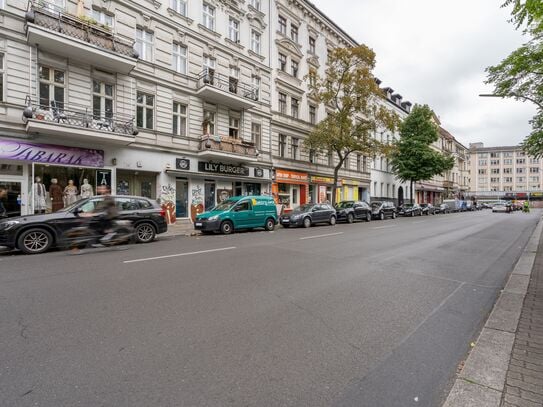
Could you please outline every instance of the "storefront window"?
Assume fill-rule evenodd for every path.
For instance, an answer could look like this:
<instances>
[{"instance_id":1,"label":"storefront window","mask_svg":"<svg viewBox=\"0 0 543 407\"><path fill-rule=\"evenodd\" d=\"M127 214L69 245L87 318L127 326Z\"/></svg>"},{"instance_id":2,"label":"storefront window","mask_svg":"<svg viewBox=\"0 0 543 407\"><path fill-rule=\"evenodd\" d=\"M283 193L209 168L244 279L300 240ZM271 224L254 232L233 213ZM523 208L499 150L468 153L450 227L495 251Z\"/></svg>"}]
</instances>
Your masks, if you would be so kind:
<instances>
[{"instance_id":1,"label":"storefront window","mask_svg":"<svg viewBox=\"0 0 543 407\"><path fill-rule=\"evenodd\" d=\"M137 171L121 170L117 170L117 182L116 191L117 195L128 195L143 196L152 199L156 199L156 173Z\"/></svg>"},{"instance_id":2,"label":"storefront window","mask_svg":"<svg viewBox=\"0 0 543 407\"><path fill-rule=\"evenodd\" d=\"M261 195L261 184L257 183L245 183L245 189L246 195Z\"/></svg>"},{"instance_id":3,"label":"storefront window","mask_svg":"<svg viewBox=\"0 0 543 407\"><path fill-rule=\"evenodd\" d=\"M7 182L0 180L0 219L3 217L12 217L21 215L21 182Z\"/></svg>"}]
</instances>

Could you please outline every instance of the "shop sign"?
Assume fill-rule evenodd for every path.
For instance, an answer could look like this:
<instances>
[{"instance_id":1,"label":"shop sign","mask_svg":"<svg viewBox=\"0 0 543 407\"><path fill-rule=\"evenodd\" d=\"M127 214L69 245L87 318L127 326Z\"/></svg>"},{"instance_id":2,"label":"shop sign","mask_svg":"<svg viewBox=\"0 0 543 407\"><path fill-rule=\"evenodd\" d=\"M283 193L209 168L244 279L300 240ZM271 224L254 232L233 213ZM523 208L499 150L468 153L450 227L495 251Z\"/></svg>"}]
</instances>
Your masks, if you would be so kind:
<instances>
[{"instance_id":1,"label":"shop sign","mask_svg":"<svg viewBox=\"0 0 543 407\"><path fill-rule=\"evenodd\" d=\"M276 172L276 177L279 181L280 179L287 180L304 182L308 182L309 176L308 178L308 174L284 170L277 169Z\"/></svg>"},{"instance_id":2,"label":"shop sign","mask_svg":"<svg viewBox=\"0 0 543 407\"><path fill-rule=\"evenodd\" d=\"M535 197L543 197L543 193L541 192L532 192L531 191L530 196Z\"/></svg>"},{"instance_id":3,"label":"shop sign","mask_svg":"<svg viewBox=\"0 0 543 407\"><path fill-rule=\"evenodd\" d=\"M321 184L332 184L334 183L334 179L329 177L319 176L314 176L312 175L310 179L312 183Z\"/></svg>"},{"instance_id":4,"label":"shop sign","mask_svg":"<svg viewBox=\"0 0 543 407\"><path fill-rule=\"evenodd\" d=\"M249 168L242 166L238 166L230 164L217 163L209 162L204 162L200 161L198 164L198 170L202 172L223 174L228 175L232 175L249 176Z\"/></svg>"},{"instance_id":5,"label":"shop sign","mask_svg":"<svg viewBox=\"0 0 543 407\"><path fill-rule=\"evenodd\" d=\"M359 184L359 182L354 180L343 179L342 182L343 185L347 185L358 186Z\"/></svg>"},{"instance_id":6,"label":"shop sign","mask_svg":"<svg viewBox=\"0 0 543 407\"><path fill-rule=\"evenodd\" d=\"M181 170L186 170L186 171L190 170L190 159L184 158L176 158L176 169Z\"/></svg>"},{"instance_id":7,"label":"shop sign","mask_svg":"<svg viewBox=\"0 0 543 407\"><path fill-rule=\"evenodd\" d=\"M96 187L97 195L111 194L111 170L96 170Z\"/></svg>"},{"instance_id":8,"label":"shop sign","mask_svg":"<svg viewBox=\"0 0 543 407\"><path fill-rule=\"evenodd\" d=\"M264 170L261 168L255 168L254 172L254 176L257 177L262 178L264 175Z\"/></svg>"},{"instance_id":9,"label":"shop sign","mask_svg":"<svg viewBox=\"0 0 543 407\"><path fill-rule=\"evenodd\" d=\"M45 144L36 144L23 141L7 140L0 139L0 159L21 160L49 164L71 165L93 167L103 167L104 163L104 154L103 150L86 149L81 148L61 146Z\"/></svg>"}]
</instances>

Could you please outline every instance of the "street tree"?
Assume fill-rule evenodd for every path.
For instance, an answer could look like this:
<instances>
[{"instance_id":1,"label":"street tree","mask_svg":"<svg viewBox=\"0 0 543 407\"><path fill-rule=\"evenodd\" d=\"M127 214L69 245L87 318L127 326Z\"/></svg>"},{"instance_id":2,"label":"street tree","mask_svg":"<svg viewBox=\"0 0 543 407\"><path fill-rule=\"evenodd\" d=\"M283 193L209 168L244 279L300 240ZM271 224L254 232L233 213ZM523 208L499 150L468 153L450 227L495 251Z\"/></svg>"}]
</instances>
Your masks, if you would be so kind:
<instances>
[{"instance_id":1,"label":"street tree","mask_svg":"<svg viewBox=\"0 0 543 407\"><path fill-rule=\"evenodd\" d=\"M336 204L336 193L339 171L344 163L352 153L359 153L369 157L387 153L387 146L377 140L374 136L378 131L394 131L399 121L398 116L385 106L383 92L379 87L375 77L372 72L375 66L375 53L365 45L361 45L350 48L337 48L330 51L327 69L324 76L312 71L307 77L309 91L313 98L327 107L328 112L327 117L318 123L304 141L304 148L320 153L330 152L338 158L334 167L334 183L332 189L332 203Z\"/></svg>"},{"instance_id":2,"label":"street tree","mask_svg":"<svg viewBox=\"0 0 543 407\"><path fill-rule=\"evenodd\" d=\"M522 144L525 151L530 155L537 157L543 156L543 2L539 0L506 0L502 7L513 5L512 16L512 21L517 29L522 28L529 40L513 52L497 65L486 68L487 76L486 83L494 85L494 95L533 103L536 107L536 114L530 122L532 129L531 133L527 136Z\"/></svg>"},{"instance_id":3,"label":"street tree","mask_svg":"<svg viewBox=\"0 0 543 407\"><path fill-rule=\"evenodd\" d=\"M399 179L403 182L410 182L410 189L411 203L413 203L413 183L420 181L428 180L437 175L441 175L452 168L454 164L454 158L448 154L444 154L432 148L431 144L439 140L439 130L438 126L433 119L434 114L428 106L415 105L411 112L400 125L399 130L400 137L394 144L394 148L391 154L391 167Z\"/></svg>"}]
</instances>

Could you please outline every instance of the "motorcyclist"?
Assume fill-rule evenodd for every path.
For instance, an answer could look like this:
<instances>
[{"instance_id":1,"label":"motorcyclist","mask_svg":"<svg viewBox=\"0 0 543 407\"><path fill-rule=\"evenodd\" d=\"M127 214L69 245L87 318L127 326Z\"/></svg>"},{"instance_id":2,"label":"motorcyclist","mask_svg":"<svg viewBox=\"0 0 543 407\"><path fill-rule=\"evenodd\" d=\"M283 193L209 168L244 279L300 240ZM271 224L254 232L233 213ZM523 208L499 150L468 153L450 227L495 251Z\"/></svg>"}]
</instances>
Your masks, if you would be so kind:
<instances>
[{"instance_id":1,"label":"motorcyclist","mask_svg":"<svg viewBox=\"0 0 543 407\"><path fill-rule=\"evenodd\" d=\"M523 211L526 213L530 212L529 202L528 201L524 201L523 207Z\"/></svg>"},{"instance_id":2,"label":"motorcyclist","mask_svg":"<svg viewBox=\"0 0 543 407\"><path fill-rule=\"evenodd\" d=\"M99 203L94 211L97 215L100 222L100 232L105 236L101 239L107 240L112 238L114 234L114 222L118 217L118 211L116 206L115 201L111 195L107 195L102 202Z\"/></svg>"}]
</instances>

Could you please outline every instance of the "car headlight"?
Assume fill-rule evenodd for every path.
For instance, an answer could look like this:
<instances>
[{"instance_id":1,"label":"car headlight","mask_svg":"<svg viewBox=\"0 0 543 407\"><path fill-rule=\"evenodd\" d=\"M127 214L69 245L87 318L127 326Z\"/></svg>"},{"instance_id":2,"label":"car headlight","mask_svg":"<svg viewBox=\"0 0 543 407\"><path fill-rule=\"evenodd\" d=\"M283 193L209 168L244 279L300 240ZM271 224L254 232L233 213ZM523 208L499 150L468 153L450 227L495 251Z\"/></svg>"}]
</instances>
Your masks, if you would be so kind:
<instances>
[{"instance_id":1,"label":"car headlight","mask_svg":"<svg viewBox=\"0 0 543 407\"><path fill-rule=\"evenodd\" d=\"M14 226L20 223L19 221L14 220L11 220L7 221L0 223L0 230L8 230L12 228Z\"/></svg>"},{"instance_id":2,"label":"car headlight","mask_svg":"<svg viewBox=\"0 0 543 407\"><path fill-rule=\"evenodd\" d=\"M220 215L215 215L208 218L209 221L213 221L218 220L219 216Z\"/></svg>"},{"instance_id":3,"label":"car headlight","mask_svg":"<svg viewBox=\"0 0 543 407\"><path fill-rule=\"evenodd\" d=\"M297 215L292 215L291 218L292 220L296 220L300 218L301 216L301 214L295 214Z\"/></svg>"}]
</instances>

